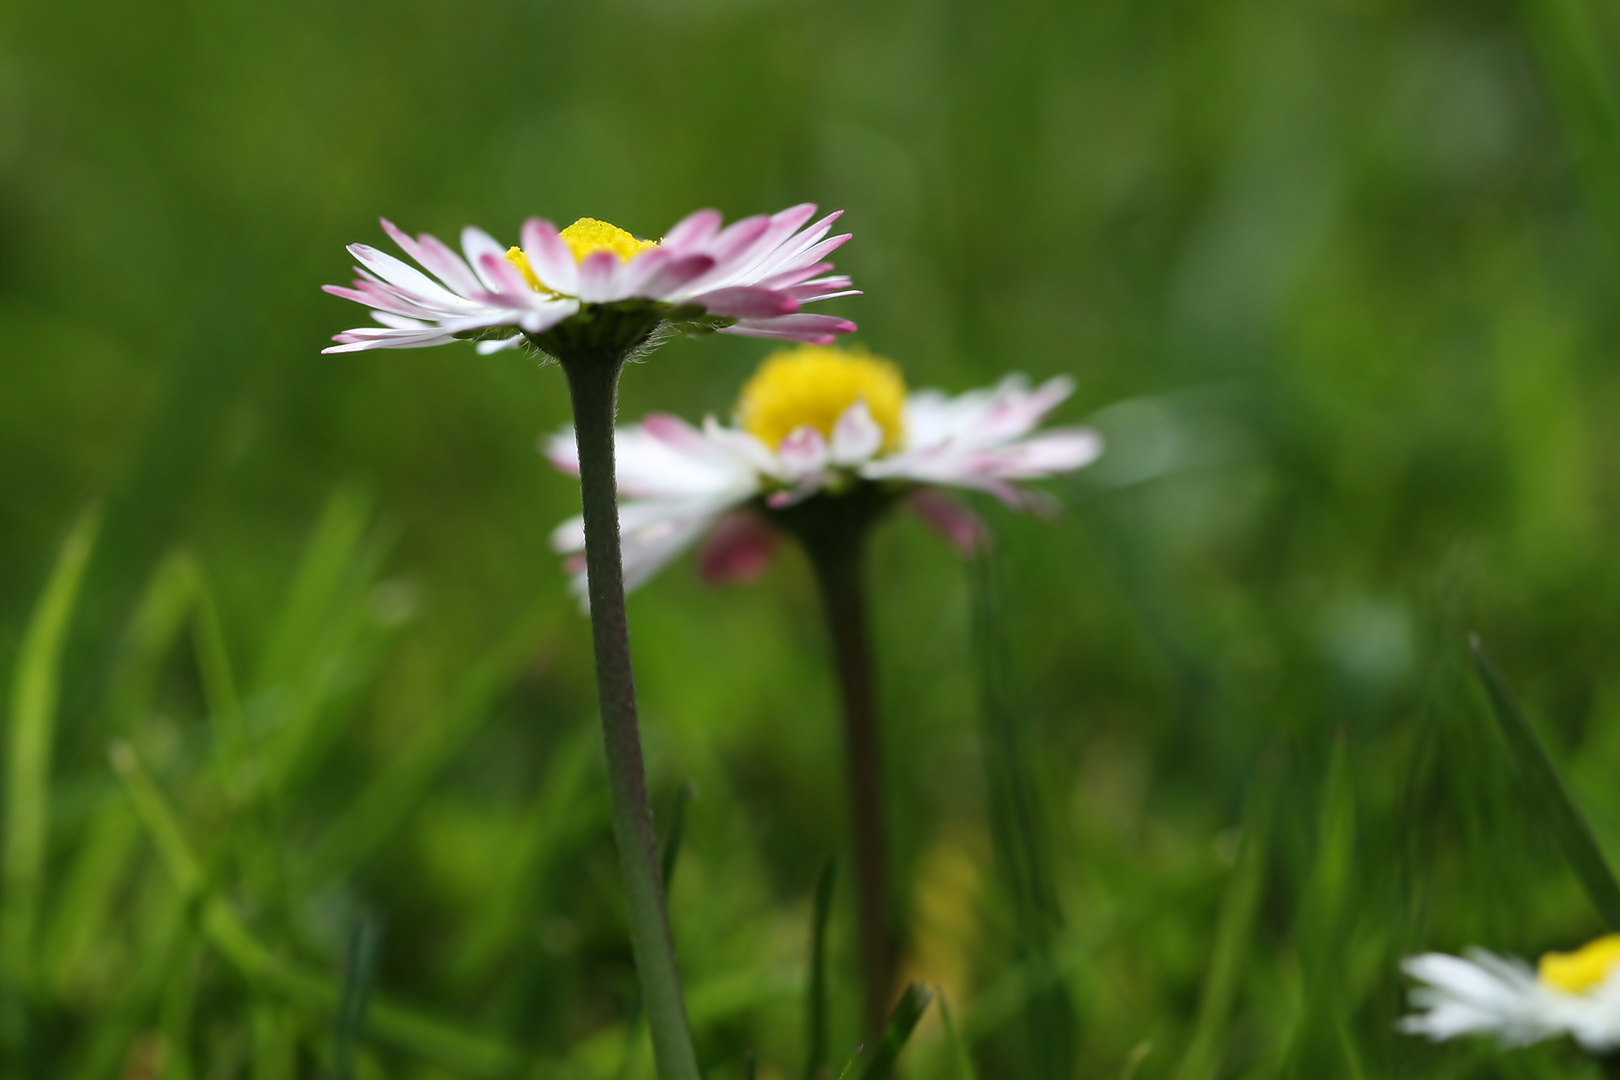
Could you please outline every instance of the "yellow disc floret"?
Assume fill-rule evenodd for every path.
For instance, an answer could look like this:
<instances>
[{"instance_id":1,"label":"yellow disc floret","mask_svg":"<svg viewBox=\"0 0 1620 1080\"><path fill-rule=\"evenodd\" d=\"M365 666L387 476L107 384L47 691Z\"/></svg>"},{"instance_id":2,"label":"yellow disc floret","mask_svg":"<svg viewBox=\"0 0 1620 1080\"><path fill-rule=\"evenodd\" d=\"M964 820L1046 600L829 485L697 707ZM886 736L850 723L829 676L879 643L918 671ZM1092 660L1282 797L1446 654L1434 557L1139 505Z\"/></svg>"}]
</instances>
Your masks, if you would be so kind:
<instances>
[{"instance_id":1,"label":"yellow disc floret","mask_svg":"<svg viewBox=\"0 0 1620 1080\"><path fill-rule=\"evenodd\" d=\"M1542 956L1538 965L1538 977L1543 984L1574 994L1583 993L1602 982L1611 968L1620 961L1620 934L1611 934L1599 938L1571 953L1548 953Z\"/></svg>"},{"instance_id":2,"label":"yellow disc floret","mask_svg":"<svg viewBox=\"0 0 1620 1080\"><path fill-rule=\"evenodd\" d=\"M625 262L646 251L657 249L657 241L640 240L628 232L609 223L591 218L581 218L560 232L561 239L569 246L577 262L582 262L588 256L598 251L609 251Z\"/></svg>"},{"instance_id":3,"label":"yellow disc floret","mask_svg":"<svg viewBox=\"0 0 1620 1080\"><path fill-rule=\"evenodd\" d=\"M883 450L896 450L902 441L906 385L896 365L861 351L808 346L777 352L766 360L742 389L735 413L739 425L774 449L792 432L807 425L830 439L840 416L857 401L863 401L884 435Z\"/></svg>"},{"instance_id":4,"label":"yellow disc floret","mask_svg":"<svg viewBox=\"0 0 1620 1080\"><path fill-rule=\"evenodd\" d=\"M609 223L592 218L581 218L559 232L559 236L569 248L577 262L582 262L590 255L599 251L607 251L613 254L623 263L644 252L658 248L658 242L638 239L628 232ZM547 288L539 279L521 247L513 246L505 254L506 259L519 269L530 286L537 290L543 290Z\"/></svg>"},{"instance_id":5,"label":"yellow disc floret","mask_svg":"<svg viewBox=\"0 0 1620 1080\"><path fill-rule=\"evenodd\" d=\"M545 288L534 271L527 257L520 246L513 245L506 253L504 257L521 272L530 287L540 292Z\"/></svg>"}]
</instances>

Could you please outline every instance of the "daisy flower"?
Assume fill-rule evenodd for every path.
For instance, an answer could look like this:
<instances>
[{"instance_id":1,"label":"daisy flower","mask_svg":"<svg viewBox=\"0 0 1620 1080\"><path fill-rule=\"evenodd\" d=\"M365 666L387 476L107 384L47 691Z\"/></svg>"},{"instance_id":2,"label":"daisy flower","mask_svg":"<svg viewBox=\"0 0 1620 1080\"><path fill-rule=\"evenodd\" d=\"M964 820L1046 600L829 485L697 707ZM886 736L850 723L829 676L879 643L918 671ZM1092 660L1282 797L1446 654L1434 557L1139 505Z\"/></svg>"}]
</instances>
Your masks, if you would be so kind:
<instances>
[{"instance_id":1,"label":"daisy flower","mask_svg":"<svg viewBox=\"0 0 1620 1080\"><path fill-rule=\"evenodd\" d=\"M1582 1048L1598 1055L1620 1050L1620 934L1600 938L1571 953L1546 953L1534 969L1524 962L1473 948L1464 958L1438 953L1425 954L1404 961L1403 969L1421 984L1412 990L1411 1001L1420 1011L1400 1021L1400 1030L1442 1041L1469 1034L1492 1034L1505 1046L1525 1046L1557 1035L1571 1035Z\"/></svg>"},{"instance_id":2,"label":"daisy flower","mask_svg":"<svg viewBox=\"0 0 1620 1080\"><path fill-rule=\"evenodd\" d=\"M1072 381L1061 376L1034 387L1017 374L990 388L952 397L933 390L909 391L896 365L862 351L803 347L771 355L743 388L730 426L708 417L700 428L663 413L617 432L618 472L626 588L639 586L686 548L707 537L701 559L703 574L711 580L747 580L764 569L784 514L811 499L859 497L862 502L905 503L967 554L984 542L984 528L974 515L939 489L953 487L989 492L1014 510L1046 511L1054 504L1048 496L1018 483L1080 468L1094 460L1103 448L1100 436L1088 428L1068 427L1034 432L1045 416L1072 393ZM565 431L547 440L544 451L557 469L577 472L573 435ZM564 555L576 555L584 547L581 523L577 517L556 529L552 543Z\"/></svg>"},{"instance_id":3,"label":"daisy flower","mask_svg":"<svg viewBox=\"0 0 1620 1080\"><path fill-rule=\"evenodd\" d=\"M852 322L827 315L800 313L803 305L855 293L847 276L824 274L833 267L825 258L850 238L850 234L827 236L840 211L807 225L817 207L802 203L773 215L747 217L723 228L719 212L703 209L680 221L660 242L642 240L611 224L586 217L559 231L550 221L532 217L521 227L521 245L506 248L477 227L463 230L461 255L429 234L413 238L384 218L382 228L417 266L361 243L347 248L359 264L352 287L327 285L324 291L369 307L379 326L355 328L336 335L326 353L432 346L467 337L479 337L478 351L490 353L565 330L573 323L601 325L594 317L605 311L640 314L634 325L649 334L660 326L821 343L856 328Z\"/></svg>"}]
</instances>

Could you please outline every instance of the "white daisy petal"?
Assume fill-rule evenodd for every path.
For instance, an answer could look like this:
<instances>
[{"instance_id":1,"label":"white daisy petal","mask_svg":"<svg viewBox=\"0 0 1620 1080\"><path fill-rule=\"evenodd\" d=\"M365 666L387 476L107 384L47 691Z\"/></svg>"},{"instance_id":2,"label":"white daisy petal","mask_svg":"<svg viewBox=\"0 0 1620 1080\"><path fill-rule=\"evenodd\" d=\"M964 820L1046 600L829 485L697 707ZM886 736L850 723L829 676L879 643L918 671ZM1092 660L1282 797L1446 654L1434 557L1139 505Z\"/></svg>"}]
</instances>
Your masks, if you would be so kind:
<instances>
[{"instance_id":1,"label":"white daisy petal","mask_svg":"<svg viewBox=\"0 0 1620 1080\"><path fill-rule=\"evenodd\" d=\"M860 464L872 458L881 448L884 436L883 430L874 419L865 401L859 399L840 416L835 427L832 441L831 456L834 463L841 466L850 466Z\"/></svg>"},{"instance_id":2,"label":"white daisy petal","mask_svg":"<svg viewBox=\"0 0 1620 1080\"><path fill-rule=\"evenodd\" d=\"M990 541L987 530L973 513L937 488L951 486L987 493L1015 510L1049 516L1059 508L1054 497L1018 484L1083 467L1097 457L1103 446L1096 432L1076 427L1034 431L1040 420L1073 390L1067 378L1053 379L1033 390L1023 376L1010 376L995 386L954 397L923 389L908 395L894 366L876 358L810 349L773 357L744 391L738 414L752 429L723 425L710 415L699 429L674 416L655 414L617 433L622 526L626 536L646 528L641 545L658 556L645 565L663 565L675 535L684 549L696 519L748 503L778 511L818 497L835 498L868 480L898 487L908 505L965 555L975 553ZM578 473L570 434L549 439L544 450L558 469ZM568 550L577 550L584 540L576 525L569 525ZM754 567L762 556L749 549L740 563ZM849 395L828 405L828 394ZM794 315L795 321L831 317ZM762 335L771 331L739 324ZM758 320L765 327L785 321Z\"/></svg>"},{"instance_id":3,"label":"white daisy petal","mask_svg":"<svg viewBox=\"0 0 1620 1080\"><path fill-rule=\"evenodd\" d=\"M1441 1041L1465 1035L1489 1034L1506 1046L1522 1046L1567 1033L1587 1051L1606 1054L1620 1047L1620 964L1611 963L1595 984L1575 983L1567 985L1544 976L1521 961L1502 957L1474 948L1463 957L1432 953L1407 959L1401 968L1418 983L1409 993L1415 1012L1399 1021L1400 1031ZM1612 949L1612 939L1593 944Z\"/></svg>"},{"instance_id":4,"label":"white daisy petal","mask_svg":"<svg viewBox=\"0 0 1620 1080\"><path fill-rule=\"evenodd\" d=\"M792 481L799 480L820 474L829 461L829 449L825 438L814 427L804 426L795 430L783 439L777 450L777 456L781 464L783 478Z\"/></svg>"},{"instance_id":5,"label":"white daisy petal","mask_svg":"<svg viewBox=\"0 0 1620 1080\"><path fill-rule=\"evenodd\" d=\"M531 218L523 225L522 245L525 256L538 279L551 290L566 295L578 295L578 281L577 265L572 253L552 223L540 218Z\"/></svg>"}]
</instances>

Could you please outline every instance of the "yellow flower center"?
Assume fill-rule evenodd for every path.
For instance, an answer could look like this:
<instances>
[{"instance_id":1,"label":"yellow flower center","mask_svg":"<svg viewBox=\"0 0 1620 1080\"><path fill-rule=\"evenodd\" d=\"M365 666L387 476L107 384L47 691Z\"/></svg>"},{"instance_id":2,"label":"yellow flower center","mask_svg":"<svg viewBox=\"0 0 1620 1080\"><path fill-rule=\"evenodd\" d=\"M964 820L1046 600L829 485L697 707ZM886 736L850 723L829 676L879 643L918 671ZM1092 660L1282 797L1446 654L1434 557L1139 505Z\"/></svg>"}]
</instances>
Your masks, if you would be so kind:
<instances>
[{"instance_id":1,"label":"yellow flower center","mask_svg":"<svg viewBox=\"0 0 1620 1080\"><path fill-rule=\"evenodd\" d=\"M863 401L884 435L883 450L893 450L899 447L903 433L903 410L908 390L896 365L862 351L806 346L781 351L769 357L743 387L734 415L741 426L774 449L792 432L807 425L830 439L840 416L857 401Z\"/></svg>"},{"instance_id":2,"label":"yellow flower center","mask_svg":"<svg viewBox=\"0 0 1620 1080\"><path fill-rule=\"evenodd\" d=\"M1550 952L1542 956L1538 965L1538 977L1542 983L1572 994L1583 993L1602 982L1611 968L1620 961L1620 934L1610 934L1596 940L1571 953Z\"/></svg>"},{"instance_id":3,"label":"yellow flower center","mask_svg":"<svg viewBox=\"0 0 1620 1080\"><path fill-rule=\"evenodd\" d=\"M591 218L581 218L559 232L559 236L570 249L577 263L583 262L587 256L599 251L609 251L623 263L658 246L658 242L638 239L628 232L609 223ZM530 286L539 291L547 288L539 279L520 246L512 246L506 254L506 259L519 269Z\"/></svg>"}]
</instances>

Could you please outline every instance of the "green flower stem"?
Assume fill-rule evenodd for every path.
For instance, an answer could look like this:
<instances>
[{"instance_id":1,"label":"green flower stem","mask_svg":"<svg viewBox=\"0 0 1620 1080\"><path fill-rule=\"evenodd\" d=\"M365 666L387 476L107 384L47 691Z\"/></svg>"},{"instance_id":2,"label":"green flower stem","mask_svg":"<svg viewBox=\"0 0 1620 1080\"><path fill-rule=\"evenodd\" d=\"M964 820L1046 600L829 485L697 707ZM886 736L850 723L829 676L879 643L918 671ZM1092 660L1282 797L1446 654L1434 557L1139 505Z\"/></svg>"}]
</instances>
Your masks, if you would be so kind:
<instances>
[{"instance_id":1,"label":"green flower stem","mask_svg":"<svg viewBox=\"0 0 1620 1080\"><path fill-rule=\"evenodd\" d=\"M894 984L895 946L891 932L882 739L878 720L863 571L865 548L871 525L888 509L893 496L876 485L863 485L847 493L815 498L776 514L779 522L798 538L813 567L821 595L840 686L844 718L851 828L854 847L864 1005L864 1035L870 1041L884 1031Z\"/></svg>"},{"instance_id":2,"label":"green flower stem","mask_svg":"<svg viewBox=\"0 0 1620 1080\"><path fill-rule=\"evenodd\" d=\"M638 725L623 583L615 469L614 430L618 378L629 349L574 348L554 351L561 361L570 388L579 459L589 597L614 832L624 889L633 952L660 1080L698 1080L699 1073L691 1039L665 907L654 828L645 779Z\"/></svg>"}]
</instances>

